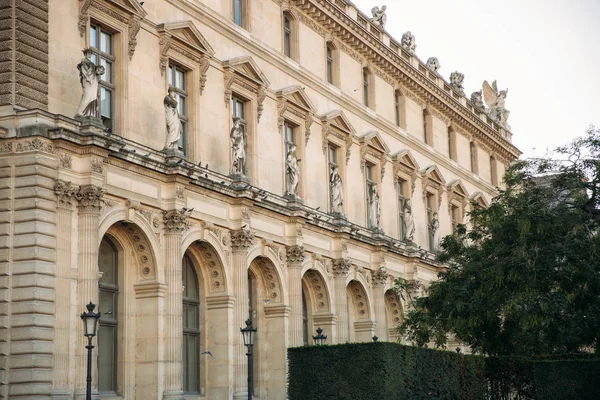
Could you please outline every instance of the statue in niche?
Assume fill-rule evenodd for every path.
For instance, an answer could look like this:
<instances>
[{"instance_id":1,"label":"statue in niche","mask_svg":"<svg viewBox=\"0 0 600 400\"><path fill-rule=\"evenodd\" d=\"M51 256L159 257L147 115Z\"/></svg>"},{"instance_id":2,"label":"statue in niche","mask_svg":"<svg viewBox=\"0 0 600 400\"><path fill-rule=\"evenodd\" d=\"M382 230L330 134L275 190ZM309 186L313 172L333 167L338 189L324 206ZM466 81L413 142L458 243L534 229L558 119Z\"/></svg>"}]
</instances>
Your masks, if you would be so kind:
<instances>
[{"instance_id":1,"label":"statue in niche","mask_svg":"<svg viewBox=\"0 0 600 400\"><path fill-rule=\"evenodd\" d=\"M427 69L435 73L439 70L441 66L437 57L431 57L427 60L426 65Z\"/></svg>"},{"instance_id":2,"label":"statue in niche","mask_svg":"<svg viewBox=\"0 0 600 400\"><path fill-rule=\"evenodd\" d=\"M380 199L379 195L377 191L377 186L374 184L372 184L369 189L369 196L370 218L370 222L371 228L376 229L380 228L380 216L381 212L380 203Z\"/></svg>"},{"instance_id":3,"label":"statue in niche","mask_svg":"<svg viewBox=\"0 0 600 400\"><path fill-rule=\"evenodd\" d=\"M178 150L178 145L183 128L178 111L178 103L175 97L176 94L174 89L170 86L168 93L163 102L165 111L167 134L164 150L169 150L174 151Z\"/></svg>"},{"instance_id":4,"label":"statue in niche","mask_svg":"<svg viewBox=\"0 0 600 400\"><path fill-rule=\"evenodd\" d=\"M472 93L470 99L474 106L484 111L485 107L485 106L483 102L482 92L481 90Z\"/></svg>"},{"instance_id":5,"label":"statue in niche","mask_svg":"<svg viewBox=\"0 0 600 400\"><path fill-rule=\"evenodd\" d=\"M464 89L463 85L464 79L464 74L461 73L457 71L451 73L450 78L450 84L452 88L454 91L464 95Z\"/></svg>"},{"instance_id":6,"label":"statue in niche","mask_svg":"<svg viewBox=\"0 0 600 400\"><path fill-rule=\"evenodd\" d=\"M297 193L297 189L299 181L299 170L298 161L296 153L296 145L293 143L288 143L288 149L286 157L286 174L287 192L286 194L295 196Z\"/></svg>"},{"instance_id":7,"label":"statue in niche","mask_svg":"<svg viewBox=\"0 0 600 400\"><path fill-rule=\"evenodd\" d=\"M411 53L415 53L416 45L416 40L415 36L410 32L412 31L407 31L402 35L401 44L404 49Z\"/></svg>"},{"instance_id":8,"label":"statue in niche","mask_svg":"<svg viewBox=\"0 0 600 400\"><path fill-rule=\"evenodd\" d=\"M431 235L432 239L431 248L432 251L437 251L439 247L440 241L440 229L439 216L437 212L433 212L433 218L429 225L430 225Z\"/></svg>"},{"instance_id":9,"label":"statue in niche","mask_svg":"<svg viewBox=\"0 0 600 400\"><path fill-rule=\"evenodd\" d=\"M405 240L411 242L413 241L415 232L415 226L414 219L412 211L412 207L411 200L409 199L404 202L404 224Z\"/></svg>"},{"instance_id":10,"label":"statue in niche","mask_svg":"<svg viewBox=\"0 0 600 400\"><path fill-rule=\"evenodd\" d=\"M98 117L98 95L100 76L105 73L105 68L99 64L98 66L91 60L93 53L91 47L83 50L84 57L76 67L79 71L80 81L82 88L82 96L75 117Z\"/></svg>"},{"instance_id":11,"label":"statue in niche","mask_svg":"<svg viewBox=\"0 0 600 400\"><path fill-rule=\"evenodd\" d=\"M240 118L233 118L233 126L230 134L230 138L232 145L232 160L231 175L245 175L246 171L246 136L244 126L245 121Z\"/></svg>"},{"instance_id":12,"label":"statue in niche","mask_svg":"<svg viewBox=\"0 0 600 400\"><path fill-rule=\"evenodd\" d=\"M372 13L372 18L369 20L383 30L385 29L385 25L387 21L387 17L386 12L387 6L383 5L380 10L378 6L373 7L371 11Z\"/></svg>"},{"instance_id":13,"label":"statue in niche","mask_svg":"<svg viewBox=\"0 0 600 400\"><path fill-rule=\"evenodd\" d=\"M343 212L344 195L343 194L343 184L341 178L339 174L339 168L337 165L333 164L331 168L330 175L330 179L331 205L331 212L336 213L342 214Z\"/></svg>"},{"instance_id":14,"label":"statue in niche","mask_svg":"<svg viewBox=\"0 0 600 400\"><path fill-rule=\"evenodd\" d=\"M491 86L487 81L484 81L482 90L485 102L489 109L488 114L492 120L508 129L509 129L507 122L510 112L505 107L505 100L509 89L498 91L497 86L497 82L494 80Z\"/></svg>"}]
</instances>

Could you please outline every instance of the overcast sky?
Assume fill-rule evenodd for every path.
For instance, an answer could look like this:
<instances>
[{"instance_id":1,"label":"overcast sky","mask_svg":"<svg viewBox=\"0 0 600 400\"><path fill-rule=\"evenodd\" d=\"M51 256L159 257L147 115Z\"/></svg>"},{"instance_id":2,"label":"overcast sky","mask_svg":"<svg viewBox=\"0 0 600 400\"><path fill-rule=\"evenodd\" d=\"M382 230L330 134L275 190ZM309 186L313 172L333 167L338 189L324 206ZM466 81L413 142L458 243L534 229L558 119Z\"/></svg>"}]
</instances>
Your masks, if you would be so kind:
<instances>
[{"instance_id":1,"label":"overcast sky","mask_svg":"<svg viewBox=\"0 0 600 400\"><path fill-rule=\"evenodd\" d=\"M527 156L543 156L547 150L568 142L573 138L583 134L589 124L600 126L600 0L430 0L426 1L406 0L351 0L362 12L370 16L372 7L387 4L387 30L398 42L404 32L410 30L416 37L416 54L423 62L432 56L438 57L441 65L440 73L447 81L451 72L458 71L465 74L465 92L469 98L473 91L480 90L483 80L497 80L499 89L509 88L506 104L511 113L508 122L512 127L513 143Z\"/></svg>"}]
</instances>

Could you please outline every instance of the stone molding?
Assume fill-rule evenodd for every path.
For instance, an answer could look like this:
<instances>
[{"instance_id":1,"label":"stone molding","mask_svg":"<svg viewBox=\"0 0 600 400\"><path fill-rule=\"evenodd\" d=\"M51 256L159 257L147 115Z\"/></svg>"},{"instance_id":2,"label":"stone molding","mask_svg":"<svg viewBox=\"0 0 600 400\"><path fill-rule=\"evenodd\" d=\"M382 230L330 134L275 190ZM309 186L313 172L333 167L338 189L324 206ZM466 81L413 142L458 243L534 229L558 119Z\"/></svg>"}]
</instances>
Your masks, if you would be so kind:
<instances>
[{"instance_id":1,"label":"stone molding","mask_svg":"<svg viewBox=\"0 0 600 400\"><path fill-rule=\"evenodd\" d=\"M181 210L163 211L163 223L164 229L167 234L180 234L186 231L190 227L190 223L188 219L191 214L191 210L182 208Z\"/></svg>"},{"instance_id":2,"label":"stone molding","mask_svg":"<svg viewBox=\"0 0 600 400\"><path fill-rule=\"evenodd\" d=\"M388 281L389 275L387 271L380 269L379 270L372 272L372 282L373 286L377 287L381 287L385 286Z\"/></svg>"},{"instance_id":3,"label":"stone molding","mask_svg":"<svg viewBox=\"0 0 600 400\"><path fill-rule=\"evenodd\" d=\"M351 263L349 259L341 258L343 259L337 259L333 261L332 271L334 275L334 277L341 277L345 278L348 274L351 268Z\"/></svg>"},{"instance_id":4,"label":"stone molding","mask_svg":"<svg viewBox=\"0 0 600 400\"><path fill-rule=\"evenodd\" d=\"M246 251L252 246L254 238L254 233L246 229L235 230L231 231L231 246L233 251Z\"/></svg>"},{"instance_id":5,"label":"stone molding","mask_svg":"<svg viewBox=\"0 0 600 400\"><path fill-rule=\"evenodd\" d=\"M294 246L287 246L286 248L287 260L288 265L298 264L302 264L304 262L305 256L304 252L304 248L305 247L296 245Z\"/></svg>"},{"instance_id":6,"label":"stone molding","mask_svg":"<svg viewBox=\"0 0 600 400\"><path fill-rule=\"evenodd\" d=\"M76 195L78 202L77 208L81 212L89 212L100 213L102 209L103 203L103 196L106 191L102 188L97 186L91 185L85 185L80 187Z\"/></svg>"},{"instance_id":7,"label":"stone molding","mask_svg":"<svg viewBox=\"0 0 600 400\"><path fill-rule=\"evenodd\" d=\"M73 205L77 200L76 196L79 189L79 186L74 185L70 182L57 179L55 181L54 190L57 197L58 206L65 209L71 210Z\"/></svg>"},{"instance_id":8,"label":"stone molding","mask_svg":"<svg viewBox=\"0 0 600 400\"><path fill-rule=\"evenodd\" d=\"M266 76L260 69L254 60L250 57L240 57L229 60L223 62L224 81L225 89L224 98L226 107L229 107L233 93L233 86L236 85L251 92L256 97L257 105L257 122L259 122L264 108L263 103L266 97L268 88L270 84Z\"/></svg>"}]
</instances>

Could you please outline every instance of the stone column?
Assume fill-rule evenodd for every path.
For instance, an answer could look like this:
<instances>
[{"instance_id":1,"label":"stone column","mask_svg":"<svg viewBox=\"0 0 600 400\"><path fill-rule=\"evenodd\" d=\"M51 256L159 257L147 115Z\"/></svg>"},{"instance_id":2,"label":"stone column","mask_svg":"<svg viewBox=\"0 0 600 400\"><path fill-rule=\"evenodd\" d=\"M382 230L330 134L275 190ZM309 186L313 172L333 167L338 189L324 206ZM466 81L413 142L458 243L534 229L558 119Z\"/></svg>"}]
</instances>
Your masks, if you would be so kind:
<instances>
[{"instance_id":1,"label":"stone column","mask_svg":"<svg viewBox=\"0 0 600 400\"><path fill-rule=\"evenodd\" d=\"M73 206L76 202L76 195L79 188L69 182L57 179L54 188L57 199L57 239L56 246L57 250L56 263L56 319L54 339L54 349L55 347L53 370L54 379L52 397L56 399L63 398L72 398L72 390L69 386L69 374L73 367L70 362L71 323L72 319L71 310L71 254Z\"/></svg>"},{"instance_id":2,"label":"stone column","mask_svg":"<svg viewBox=\"0 0 600 400\"><path fill-rule=\"evenodd\" d=\"M234 316L233 320L234 366L234 399L247 399L247 375L248 371L247 366L246 348L244 345L241 334L238 327L245 327L245 322L249 317L248 274L248 267L247 262L248 250L252 244L254 236L252 232L244 229L231 231L232 253L232 269L233 293L235 297Z\"/></svg>"},{"instance_id":3,"label":"stone column","mask_svg":"<svg viewBox=\"0 0 600 400\"><path fill-rule=\"evenodd\" d=\"M172 399L183 400L182 359L183 328L182 315L182 262L183 256L181 248L182 233L189 228L188 218L191 212L183 209L181 210L163 211L163 218L165 233L165 243L164 252L166 290L165 301L164 323L165 365L164 399Z\"/></svg>"},{"instance_id":4,"label":"stone column","mask_svg":"<svg viewBox=\"0 0 600 400\"><path fill-rule=\"evenodd\" d=\"M345 343L349 340L348 323L348 311L346 287L346 279L351 266L350 260L343 258L334 260L333 264L334 282L335 310L337 317L335 344Z\"/></svg>"},{"instance_id":5,"label":"stone column","mask_svg":"<svg viewBox=\"0 0 600 400\"><path fill-rule=\"evenodd\" d=\"M290 330L289 347L297 347L303 345L303 318L302 295L302 265L305 257L303 246L289 246L287 249L287 256L289 288L289 303L291 307L290 326Z\"/></svg>"},{"instance_id":6,"label":"stone column","mask_svg":"<svg viewBox=\"0 0 600 400\"><path fill-rule=\"evenodd\" d=\"M77 196L78 204L78 265L77 298L78 309L84 312L86 306L91 300L94 304L98 304L98 276L99 230L99 218L102 207L102 199L104 191L101 187L90 185L80 186ZM82 398L85 394L87 367L87 352L85 348L87 340L83 335L83 324L78 324L76 328L77 371L75 385L77 398ZM97 394L97 352L93 352L92 369L92 391ZM95 340L93 345L98 346Z\"/></svg>"},{"instance_id":7,"label":"stone column","mask_svg":"<svg viewBox=\"0 0 600 400\"><path fill-rule=\"evenodd\" d=\"M376 325L375 334L381 341L388 341L388 336L387 321L385 299L385 286L388 280L388 273L384 270L379 270L372 273L373 295L374 308Z\"/></svg>"}]
</instances>

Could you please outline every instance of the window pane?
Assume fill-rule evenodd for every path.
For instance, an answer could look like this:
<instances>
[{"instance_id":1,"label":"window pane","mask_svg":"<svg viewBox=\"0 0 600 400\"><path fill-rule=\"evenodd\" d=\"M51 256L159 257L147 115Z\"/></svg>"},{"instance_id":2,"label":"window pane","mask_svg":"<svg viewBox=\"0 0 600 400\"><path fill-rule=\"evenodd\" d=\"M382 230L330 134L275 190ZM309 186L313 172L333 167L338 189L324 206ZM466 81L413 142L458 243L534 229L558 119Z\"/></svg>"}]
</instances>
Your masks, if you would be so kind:
<instances>
[{"instance_id":1,"label":"window pane","mask_svg":"<svg viewBox=\"0 0 600 400\"><path fill-rule=\"evenodd\" d=\"M168 81L169 86L173 86L173 67L171 66L169 66Z\"/></svg>"},{"instance_id":2,"label":"window pane","mask_svg":"<svg viewBox=\"0 0 600 400\"><path fill-rule=\"evenodd\" d=\"M243 0L233 0L233 5L234 23L239 26L242 26L242 9L241 1Z\"/></svg>"},{"instance_id":3,"label":"window pane","mask_svg":"<svg viewBox=\"0 0 600 400\"><path fill-rule=\"evenodd\" d=\"M177 88L185 90L185 74L183 71L179 70L176 69L175 74L176 79L175 81L175 85Z\"/></svg>"},{"instance_id":4,"label":"window pane","mask_svg":"<svg viewBox=\"0 0 600 400\"><path fill-rule=\"evenodd\" d=\"M102 240L99 251L99 271L102 272L102 276L100 279L100 283L105 283L116 284L115 268L116 258L116 252L109 242L106 240Z\"/></svg>"},{"instance_id":5,"label":"window pane","mask_svg":"<svg viewBox=\"0 0 600 400\"><path fill-rule=\"evenodd\" d=\"M90 26L90 46L96 48L97 48L97 28L94 26Z\"/></svg>"},{"instance_id":6,"label":"window pane","mask_svg":"<svg viewBox=\"0 0 600 400\"><path fill-rule=\"evenodd\" d=\"M97 56L96 54L92 54L91 59L92 62L97 65L98 64L97 60Z\"/></svg>"},{"instance_id":7,"label":"window pane","mask_svg":"<svg viewBox=\"0 0 600 400\"><path fill-rule=\"evenodd\" d=\"M99 391L113 391L116 389L115 380L115 357L116 327L110 326L103 326L101 325L99 329L98 338L98 385Z\"/></svg>"},{"instance_id":8,"label":"window pane","mask_svg":"<svg viewBox=\"0 0 600 400\"><path fill-rule=\"evenodd\" d=\"M107 320L112 320L116 319L116 300L115 302L116 293L109 291L104 290L100 290L100 295L98 311L102 313L102 319ZM111 314L105 314L110 313Z\"/></svg>"},{"instance_id":9,"label":"window pane","mask_svg":"<svg viewBox=\"0 0 600 400\"><path fill-rule=\"evenodd\" d=\"M101 79L109 83L112 83L112 64L111 62L106 60L106 59L101 58L100 61L100 65L104 66L105 70L105 74L101 76Z\"/></svg>"},{"instance_id":10,"label":"window pane","mask_svg":"<svg viewBox=\"0 0 600 400\"><path fill-rule=\"evenodd\" d=\"M102 87L101 88L101 115L108 118L112 117L112 92L106 88Z\"/></svg>"},{"instance_id":11,"label":"window pane","mask_svg":"<svg viewBox=\"0 0 600 400\"><path fill-rule=\"evenodd\" d=\"M100 38L100 51L110 54L112 54L111 43L111 35L105 32L101 31Z\"/></svg>"},{"instance_id":12,"label":"window pane","mask_svg":"<svg viewBox=\"0 0 600 400\"><path fill-rule=\"evenodd\" d=\"M199 379L198 344L198 335L184 335L184 391L187 392L199 392Z\"/></svg>"}]
</instances>

